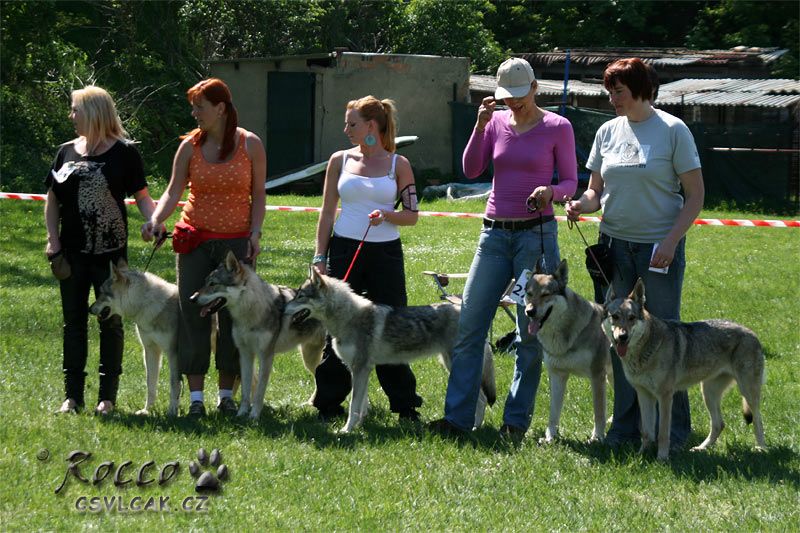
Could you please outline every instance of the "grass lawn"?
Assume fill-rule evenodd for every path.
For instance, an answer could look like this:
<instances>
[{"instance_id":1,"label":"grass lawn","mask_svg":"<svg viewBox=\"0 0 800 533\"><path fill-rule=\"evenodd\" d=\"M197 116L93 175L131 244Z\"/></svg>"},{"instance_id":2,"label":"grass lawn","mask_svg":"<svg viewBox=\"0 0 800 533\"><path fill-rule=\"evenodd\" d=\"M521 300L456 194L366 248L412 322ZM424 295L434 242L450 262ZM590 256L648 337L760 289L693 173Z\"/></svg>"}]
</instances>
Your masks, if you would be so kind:
<instances>
[{"instance_id":1,"label":"grass lawn","mask_svg":"<svg viewBox=\"0 0 800 533\"><path fill-rule=\"evenodd\" d=\"M198 421L167 417L167 370L161 373L157 413L145 419L132 414L143 406L145 390L141 351L132 324L126 322L126 345L117 414L107 418L53 415L62 398L60 296L44 257L43 203L2 200L0 243L0 395L0 529L5 530L304 530L645 530L800 530L800 389L798 300L800 296L800 230L772 228L694 227L688 237L683 319L726 318L745 324L759 334L768 361L762 408L769 451L755 453L752 429L742 421L739 391L730 390L722 404L727 426L716 448L707 453L677 452L666 465L628 449L614 454L602 445L585 445L592 428L589 382L573 378L566 398L559 443L539 446L547 420L549 385L543 375L530 432L518 447L499 440L503 400L511 378L513 357L497 354L499 404L488 411L486 424L470 443L444 440L409 424L399 425L374 377L370 385L371 413L361 429L345 437L335 432L344 422L320 423L311 409L302 405L314 388L297 353L279 355L267 393L267 405L258 423L223 419L214 415ZM435 286L421 271L466 272L474 252L480 225L479 220L422 217L415 227L402 229L410 304L436 302ZM312 254L316 214L269 212L264 225L265 252L258 260L258 274L274 283L296 286L303 281ZM219 450L231 473L220 494L198 500L188 466L200 447ZM414 364L425 420L441 417L447 376L433 359ZM561 254L570 261L572 289L589 297L591 283L583 267L583 245L576 233L560 223ZM156 478L167 462L180 461L178 473L164 484L114 486L112 473L127 460L121 479L134 478L145 463L144 478ZM86 404L92 406L97 394L97 323L91 319ZM708 416L697 387L690 390L694 431L690 444L698 444L708 431ZM151 250L135 236L142 218L130 207L132 234L129 257L132 268L142 268ZM93 454L78 469L83 477L111 473L97 484L83 483L67 473L67 455L75 449ZM174 257L166 247L155 255L150 270L174 282ZM483 202L454 203L423 202L421 210L482 211ZM319 198L272 197L271 205L319 205ZM775 218L751 213L703 211L703 218ZM168 498L168 511L131 511L151 499ZM513 328L509 319L499 312L493 328L494 339ZM207 401L217 397L214 370L206 388ZM596 224L582 225L586 238L596 238ZM104 497L115 510L100 509ZM189 405L184 392L182 410Z\"/></svg>"}]
</instances>

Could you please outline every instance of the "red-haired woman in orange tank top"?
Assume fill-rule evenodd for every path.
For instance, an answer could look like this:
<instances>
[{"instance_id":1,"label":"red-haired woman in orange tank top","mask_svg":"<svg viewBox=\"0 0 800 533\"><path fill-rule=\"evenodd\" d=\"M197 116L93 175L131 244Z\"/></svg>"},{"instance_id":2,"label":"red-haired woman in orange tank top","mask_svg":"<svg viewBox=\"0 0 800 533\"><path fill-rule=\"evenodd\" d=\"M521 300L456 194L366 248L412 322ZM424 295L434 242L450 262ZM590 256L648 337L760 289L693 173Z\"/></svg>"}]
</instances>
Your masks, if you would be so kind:
<instances>
[{"instance_id":1,"label":"red-haired woman in orange tank top","mask_svg":"<svg viewBox=\"0 0 800 533\"><path fill-rule=\"evenodd\" d=\"M199 244L190 249L179 249L175 240L177 273L181 310L178 353L181 371L186 374L191 395L190 416L203 416L205 412L203 392L205 375L210 365L211 317L200 317L200 308L188 299L202 285L206 276L222 262L229 249L240 259L253 262L260 251L261 229L265 214L266 153L258 136L238 126L238 117L229 88L222 80L211 78L198 83L186 92L198 127L184 135L174 159L170 182L151 218L141 229L146 241L163 230L163 222L173 213L185 189L189 186L189 195L176 228L188 228L199 237ZM231 335L231 321L229 313L224 309L218 313L219 329L215 359L219 375L219 410L226 414L235 414L238 408L232 398L233 385L239 370L239 359Z\"/></svg>"}]
</instances>

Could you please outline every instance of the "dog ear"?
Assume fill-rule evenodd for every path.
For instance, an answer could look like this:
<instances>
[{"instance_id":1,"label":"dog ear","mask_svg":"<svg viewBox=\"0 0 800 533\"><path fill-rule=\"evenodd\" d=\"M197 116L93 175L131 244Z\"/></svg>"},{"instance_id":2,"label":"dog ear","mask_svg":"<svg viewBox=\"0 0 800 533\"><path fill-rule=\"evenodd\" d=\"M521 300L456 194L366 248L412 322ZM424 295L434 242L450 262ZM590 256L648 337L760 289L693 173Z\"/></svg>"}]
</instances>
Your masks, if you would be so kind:
<instances>
[{"instance_id":1,"label":"dog ear","mask_svg":"<svg viewBox=\"0 0 800 533\"><path fill-rule=\"evenodd\" d=\"M237 272L241 267L239 261L231 250L228 250L225 259L225 266L228 271L233 272Z\"/></svg>"},{"instance_id":2,"label":"dog ear","mask_svg":"<svg viewBox=\"0 0 800 533\"><path fill-rule=\"evenodd\" d=\"M604 312L604 318L608 316L608 309L611 303L616 299L616 295L614 290L613 285L609 285L605 296L605 300L603 304Z\"/></svg>"},{"instance_id":3,"label":"dog ear","mask_svg":"<svg viewBox=\"0 0 800 533\"><path fill-rule=\"evenodd\" d=\"M115 261L109 261L110 271L111 275L115 281L119 280L121 277L121 273L114 262Z\"/></svg>"},{"instance_id":4,"label":"dog ear","mask_svg":"<svg viewBox=\"0 0 800 533\"><path fill-rule=\"evenodd\" d=\"M120 257L117 261L116 265L119 271L126 271L129 269L127 261L124 258Z\"/></svg>"},{"instance_id":5,"label":"dog ear","mask_svg":"<svg viewBox=\"0 0 800 533\"><path fill-rule=\"evenodd\" d=\"M542 265L542 257L541 257L539 258L538 258L535 264L534 274L543 274L544 272L541 265Z\"/></svg>"},{"instance_id":6,"label":"dog ear","mask_svg":"<svg viewBox=\"0 0 800 533\"><path fill-rule=\"evenodd\" d=\"M566 259L562 259L554 275L560 287L562 294L568 283L568 267Z\"/></svg>"},{"instance_id":7,"label":"dog ear","mask_svg":"<svg viewBox=\"0 0 800 533\"><path fill-rule=\"evenodd\" d=\"M645 294L645 288L644 283L641 277L637 279L637 281L629 297L641 307L643 308L645 304L646 299Z\"/></svg>"}]
</instances>

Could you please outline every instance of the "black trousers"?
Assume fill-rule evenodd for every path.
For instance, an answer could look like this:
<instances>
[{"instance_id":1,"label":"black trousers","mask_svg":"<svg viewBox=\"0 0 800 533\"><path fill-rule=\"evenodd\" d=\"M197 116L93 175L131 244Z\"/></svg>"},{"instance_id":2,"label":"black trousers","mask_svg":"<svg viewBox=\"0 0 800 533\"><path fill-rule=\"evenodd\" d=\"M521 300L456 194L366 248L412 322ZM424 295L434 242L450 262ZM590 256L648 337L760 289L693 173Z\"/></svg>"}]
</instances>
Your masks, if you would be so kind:
<instances>
[{"instance_id":1,"label":"black trousers","mask_svg":"<svg viewBox=\"0 0 800 533\"><path fill-rule=\"evenodd\" d=\"M403 255L401 240L376 243L364 242L347 281L353 290L374 302L394 306L407 306L407 300ZM341 410L340 406L352 389L351 373L335 352L329 335L323 354L323 360L315 371L316 395L311 403L323 413ZM416 394L416 379L409 365L376 365L376 372L380 385L389 398L391 412L401 412L413 409L422 405L422 398ZM358 247L360 241L334 235L330 241L328 271L330 276L343 279Z\"/></svg>"},{"instance_id":2,"label":"black trousers","mask_svg":"<svg viewBox=\"0 0 800 533\"><path fill-rule=\"evenodd\" d=\"M67 250L65 256L71 267L71 276L60 283L63 317L63 368L66 398L72 398L80 406L84 405L85 368L88 355L88 301L90 288L94 288L95 297L97 297L101 286L110 276L110 262L122 258L127 258L127 247L112 252L94 255L74 252ZM98 402L108 400L116 403L119 380L122 370L122 359L124 344L124 334L121 317L114 314L106 320L99 321L100 337L99 385Z\"/></svg>"}]
</instances>

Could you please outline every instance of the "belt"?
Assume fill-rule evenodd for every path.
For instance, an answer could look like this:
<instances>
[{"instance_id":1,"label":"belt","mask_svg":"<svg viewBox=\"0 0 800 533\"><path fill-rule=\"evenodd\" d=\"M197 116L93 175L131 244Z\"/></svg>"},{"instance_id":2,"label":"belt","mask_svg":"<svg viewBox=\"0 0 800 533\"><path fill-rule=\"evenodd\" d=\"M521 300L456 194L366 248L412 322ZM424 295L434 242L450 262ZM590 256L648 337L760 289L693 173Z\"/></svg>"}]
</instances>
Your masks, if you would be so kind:
<instances>
[{"instance_id":1,"label":"belt","mask_svg":"<svg viewBox=\"0 0 800 533\"><path fill-rule=\"evenodd\" d=\"M553 215L546 215L541 217L525 220L494 220L487 218L483 218L483 225L488 228L495 229L500 229L512 231L518 231L530 229L555 219Z\"/></svg>"}]
</instances>

